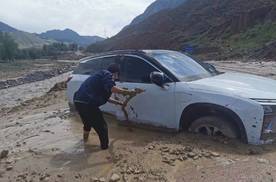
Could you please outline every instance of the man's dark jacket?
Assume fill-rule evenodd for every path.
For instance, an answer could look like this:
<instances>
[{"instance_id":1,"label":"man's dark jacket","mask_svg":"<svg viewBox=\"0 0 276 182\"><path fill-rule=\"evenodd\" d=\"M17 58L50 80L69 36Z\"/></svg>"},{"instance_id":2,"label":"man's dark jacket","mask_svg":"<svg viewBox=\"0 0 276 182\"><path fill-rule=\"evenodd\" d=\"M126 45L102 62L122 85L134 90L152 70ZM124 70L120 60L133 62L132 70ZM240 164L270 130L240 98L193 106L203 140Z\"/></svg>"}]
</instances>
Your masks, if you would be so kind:
<instances>
[{"instance_id":1,"label":"man's dark jacket","mask_svg":"<svg viewBox=\"0 0 276 182\"><path fill-rule=\"evenodd\" d=\"M77 102L87 104L91 106L99 107L99 106L103 105L107 102L110 97L112 93L111 90L114 85L115 87L115 83L112 78L112 73L107 70L103 70L98 72L91 76L86 80L84 82L74 96L74 102Z\"/></svg>"}]
</instances>

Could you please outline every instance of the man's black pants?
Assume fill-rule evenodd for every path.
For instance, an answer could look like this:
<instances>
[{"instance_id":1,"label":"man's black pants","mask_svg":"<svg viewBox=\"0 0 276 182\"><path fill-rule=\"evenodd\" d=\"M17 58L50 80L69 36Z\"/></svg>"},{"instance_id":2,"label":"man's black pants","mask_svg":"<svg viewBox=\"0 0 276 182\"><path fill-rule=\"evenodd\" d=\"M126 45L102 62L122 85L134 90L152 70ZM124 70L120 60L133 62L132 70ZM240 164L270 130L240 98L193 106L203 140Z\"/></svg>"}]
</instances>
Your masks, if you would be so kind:
<instances>
[{"instance_id":1,"label":"man's black pants","mask_svg":"<svg viewBox=\"0 0 276 182\"><path fill-rule=\"evenodd\" d=\"M103 117L103 115L101 111L98 107L88 105L88 104L81 103L75 102L75 106L82 120L84 127L83 126L84 131L91 131L92 126L98 135L101 143L101 147L103 148L107 148L109 143L108 133L108 129L107 124Z\"/></svg>"}]
</instances>

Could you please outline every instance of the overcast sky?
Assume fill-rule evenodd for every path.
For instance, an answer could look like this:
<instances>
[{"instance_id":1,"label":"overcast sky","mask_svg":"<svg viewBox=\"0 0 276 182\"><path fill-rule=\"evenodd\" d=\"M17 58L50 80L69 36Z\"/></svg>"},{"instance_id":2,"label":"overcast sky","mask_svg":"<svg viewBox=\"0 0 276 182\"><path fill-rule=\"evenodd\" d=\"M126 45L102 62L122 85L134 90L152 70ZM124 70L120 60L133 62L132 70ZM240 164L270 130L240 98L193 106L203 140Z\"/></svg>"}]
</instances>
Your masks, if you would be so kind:
<instances>
[{"instance_id":1,"label":"overcast sky","mask_svg":"<svg viewBox=\"0 0 276 182\"><path fill-rule=\"evenodd\" d=\"M62 29L69 28L74 30L83 35L88 35L111 36L117 33L126 25L130 23L132 19L143 12L148 5L149 5L156 0L0 0L0 21L8 24L18 29L25 31L38 33L53 29Z\"/></svg>"}]
</instances>

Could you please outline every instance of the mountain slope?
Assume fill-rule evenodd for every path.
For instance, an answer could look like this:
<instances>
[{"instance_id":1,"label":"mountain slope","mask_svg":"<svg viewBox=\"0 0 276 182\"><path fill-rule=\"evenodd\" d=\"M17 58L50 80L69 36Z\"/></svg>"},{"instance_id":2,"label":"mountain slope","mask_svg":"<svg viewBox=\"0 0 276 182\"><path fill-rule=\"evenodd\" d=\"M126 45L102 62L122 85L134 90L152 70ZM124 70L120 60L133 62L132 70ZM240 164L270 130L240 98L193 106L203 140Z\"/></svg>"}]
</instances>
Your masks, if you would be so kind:
<instances>
[{"instance_id":1,"label":"mountain slope","mask_svg":"<svg viewBox=\"0 0 276 182\"><path fill-rule=\"evenodd\" d=\"M33 48L42 48L43 45L53 43L51 42L56 42L54 41L46 40L39 37L35 34L30 33L18 30L2 22L0 22L0 31L9 33L11 36L15 41L20 49Z\"/></svg>"},{"instance_id":2,"label":"mountain slope","mask_svg":"<svg viewBox=\"0 0 276 182\"><path fill-rule=\"evenodd\" d=\"M77 33L72 30L68 29L64 29L66 30L54 30L48 31L44 33L39 34L40 37L46 39L53 39L62 42L75 43L82 46L86 46L103 40L105 39L97 36L81 36Z\"/></svg>"},{"instance_id":3,"label":"mountain slope","mask_svg":"<svg viewBox=\"0 0 276 182\"><path fill-rule=\"evenodd\" d=\"M168 49L183 50L186 46L190 46L194 47L193 54L204 54L211 58L219 57L220 58L230 56L253 55L257 50L261 50L267 43L276 41L275 36L274 28L276 21L276 2L273 0L187 0L186 3L173 9L164 10L150 16L143 21L139 23L128 26L115 36L105 41L101 42L89 47L89 51L104 51L118 49Z\"/></svg>"},{"instance_id":4,"label":"mountain slope","mask_svg":"<svg viewBox=\"0 0 276 182\"><path fill-rule=\"evenodd\" d=\"M18 46L20 49L35 48L41 48L44 46L42 45L47 45L56 42L55 40L49 40L43 39L39 37L35 34L19 31L15 32L13 32L9 33L18 45Z\"/></svg>"},{"instance_id":5,"label":"mountain slope","mask_svg":"<svg viewBox=\"0 0 276 182\"><path fill-rule=\"evenodd\" d=\"M158 0L153 3L146 9L144 13L136 17L131 23L131 24L135 24L139 23L143 21L150 16L163 10L169 9L173 9L185 2L188 0Z\"/></svg>"},{"instance_id":6,"label":"mountain slope","mask_svg":"<svg viewBox=\"0 0 276 182\"><path fill-rule=\"evenodd\" d=\"M0 22L0 31L5 32L14 32L18 31L18 30L2 22Z\"/></svg>"}]
</instances>

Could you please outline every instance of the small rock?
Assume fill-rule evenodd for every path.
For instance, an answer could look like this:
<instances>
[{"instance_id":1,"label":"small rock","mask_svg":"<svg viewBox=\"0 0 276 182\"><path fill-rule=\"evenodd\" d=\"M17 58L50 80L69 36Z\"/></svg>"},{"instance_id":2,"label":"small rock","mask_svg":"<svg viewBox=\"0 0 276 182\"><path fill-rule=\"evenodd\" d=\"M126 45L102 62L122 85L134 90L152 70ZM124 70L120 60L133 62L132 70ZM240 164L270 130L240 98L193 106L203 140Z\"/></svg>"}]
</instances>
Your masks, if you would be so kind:
<instances>
[{"instance_id":1,"label":"small rock","mask_svg":"<svg viewBox=\"0 0 276 182\"><path fill-rule=\"evenodd\" d=\"M6 160L6 162L4 163L8 164L12 164L14 162L11 160Z\"/></svg>"},{"instance_id":2,"label":"small rock","mask_svg":"<svg viewBox=\"0 0 276 182\"><path fill-rule=\"evenodd\" d=\"M190 152L192 152L193 149L189 146L186 146L185 149L185 151Z\"/></svg>"},{"instance_id":3,"label":"small rock","mask_svg":"<svg viewBox=\"0 0 276 182\"><path fill-rule=\"evenodd\" d=\"M211 156L212 155L208 152L204 152L202 155L207 158L210 158Z\"/></svg>"},{"instance_id":4,"label":"small rock","mask_svg":"<svg viewBox=\"0 0 276 182\"><path fill-rule=\"evenodd\" d=\"M183 161L187 159L187 157L185 156L180 156L178 159L179 161Z\"/></svg>"},{"instance_id":5,"label":"small rock","mask_svg":"<svg viewBox=\"0 0 276 182\"><path fill-rule=\"evenodd\" d=\"M0 170L0 178L3 177L3 176L5 172L2 170Z\"/></svg>"},{"instance_id":6,"label":"small rock","mask_svg":"<svg viewBox=\"0 0 276 182\"><path fill-rule=\"evenodd\" d=\"M267 175L271 175L271 172L266 172Z\"/></svg>"},{"instance_id":7,"label":"small rock","mask_svg":"<svg viewBox=\"0 0 276 182\"><path fill-rule=\"evenodd\" d=\"M0 155L0 159L6 158L8 156L9 152L9 150L2 150L1 154Z\"/></svg>"},{"instance_id":8,"label":"small rock","mask_svg":"<svg viewBox=\"0 0 276 182\"><path fill-rule=\"evenodd\" d=\"M112 174L111 179L110 177L110 182L116 182L120 180L120 176L117 174Z\"/></svg>"},{"instance_id":9,"label":"small rock","mask_svg":"<svg viewBox=\"0 0 276 182\"><path fill-rule=\"evenodd\" d=\"M210 152L211 156L216 157L220 157L220 154L219 154L215 152L211 152L211 154Z\"/></svg>"},{"instance_id":10,"label":"small rock","mask_svg":"<svg viewBox=\"0 0 276 182\"><path fill-rule=\"evenodd\" d=\"M197 155L193 152L189 152L187 155L188 157L193 158Z\"/></svg>"},{"instance_id":11,"label":"small rock","mask_svg":"<svg viewBox=\"0 0 276 182\"><path fill-rule=\"evenodd\" d=\"M135 169L134 174L140 174L142 172L138 169Z\"/></svg>"},{"instance_id":12,"label":"small rock","mask_svg":"<svg viewBox=\"0 0 276 182\"><path fill-rule=\"evenodd\" d=\"M7 166L6 169L8 171L12 170L13 168L13 166Z\"/></svg>"},{"instance_id":13,"label":"small rock","mask_svg":"<svg viewBox=\"0 0 276 182\"><path fill-rule=\"evenodd\" d=\"M169 148L167 147L162 147L161 150L163 152L169 152Z\"/></svg>"},{"instance_id":14,"label":"small rock","mask_svg":"<svg viewBox=\"0 0 276 182\"><path fill-rule=\"evenodd\" d=\"M43 132L50 133L52 131L48 130L43 130Z\"/></svg>"},{"instance_id":15,"label":"small rock","mask_svg":"<svg viewBox=\"0 0 276 182\"><path fill-rule=\"evenodd\" d=\"M261 158L257 159L258 163L267 164L269 164L269 161L265 159Z\"/></svg>"},{"instance_id":16,"label":"small rock","mask_svg":"<svg viewBox=\"0 0 276 182\"><path fill-rule=\"evenodd\" d=\"M261 149L257 148L252 148L248 149L248 152L246 152L250 155L257 155L262 153Z\"/></svg>"},{"instance_id":17,"label":"small rock","mask_svg":"<svg viewBox=\"0 0 276 182\"><path fill-rule=\"evenodd\" d=\"M58 174L57 177L61 178L63 176L60 174Z\"/></svg>"},{"instance_id":18,"label":"small rock","mask_svg":"<svg viewBox=\"0 0 276 182\"><path fill-rule=\"evenodd\" d=\"M90 182L98 182L100 180L98 178L94 177L91 179L90 178Z\"/></svg>"},{"instance_id":19,"label":"small rock","mask_svg":"<svg viewBox=\"0 0 276 182\"><path fill-rule=\"evenodd\" d=\"M97 180L100 182L105 182L106 181L104 177L102 177Z\"/></svg>"},{"instance_id":20,"label":"small rock","mask_svg":"<svg viewBox=\"0 0 276 182\"><path fill-rule=\"evenodd\" d=\"M147 148L150 150L152 150L156 147L152 145Z\"/></svg>"}]
</instances>

